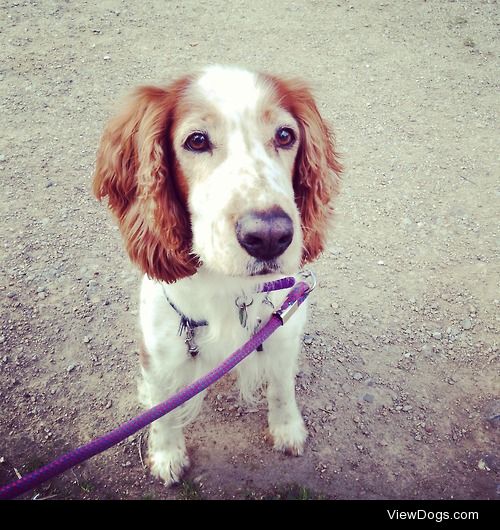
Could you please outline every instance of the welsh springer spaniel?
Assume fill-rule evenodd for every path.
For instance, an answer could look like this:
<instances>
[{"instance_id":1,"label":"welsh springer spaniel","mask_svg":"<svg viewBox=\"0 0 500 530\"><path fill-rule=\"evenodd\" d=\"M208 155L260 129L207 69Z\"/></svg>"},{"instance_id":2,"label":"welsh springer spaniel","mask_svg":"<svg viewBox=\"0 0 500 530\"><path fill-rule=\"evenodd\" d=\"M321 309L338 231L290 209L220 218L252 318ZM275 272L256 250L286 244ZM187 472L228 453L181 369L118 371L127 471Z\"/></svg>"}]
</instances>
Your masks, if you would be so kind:
<instances>
[{"instance_id":1,"label":"welsh springer spaniel","mask_svg":"<svg viewBox=\"0 0 500 530\"><path fill-rule=\"evenodd\" d=\"M107 124L98 151L93 190L98 199L107 197L110 210L117 217L129 256L145 274L141 287L140 322L143 338L140 396L148 408L160 402L205 373L242 345L282 302L284 293L255 294L256 284L296 272L300 266L314 260L322 250L333 208L331 203L338 191L341 169L330 132L319 113L310 92L304 83L226 66L211 66L193 75L186 76L165 87L143 86L134 91L120 112ZM280 328L237 368L241 397L249 401L259 388L265 388L268 404L268 422L275 449L293 455L302 455L307 432L295 398L295 377L306 316L305 303L286 326ZM153 474L169 485L177 483L189 464L182 428L200 412L202 394L152 424L149 439L148 460Z\"/></svg>"}]
</instances>

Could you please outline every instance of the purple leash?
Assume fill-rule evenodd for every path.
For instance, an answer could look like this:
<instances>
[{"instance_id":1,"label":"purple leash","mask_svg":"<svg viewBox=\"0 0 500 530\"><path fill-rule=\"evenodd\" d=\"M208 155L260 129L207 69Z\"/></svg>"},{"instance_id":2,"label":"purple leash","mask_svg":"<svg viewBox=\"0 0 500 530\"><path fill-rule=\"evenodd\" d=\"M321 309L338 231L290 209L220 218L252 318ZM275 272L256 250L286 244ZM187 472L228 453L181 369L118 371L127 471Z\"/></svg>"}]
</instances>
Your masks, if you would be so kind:
<instances>
[{"instance_id":1,"label":"purple leash","mask_svg":"<svg viewBox=\"0 0 500 530\"><path fill-rule=\"evenodd\" d=\"M219 365L207 374L183 389L168 399L104 435L60 457L48 464L30 473L15 481L0 488L0 499L12 499L38 486L44 482L117 444L184 403L207 388L226 374L258 347L263 342L280 326L285 324L306 298L313 288L304 282L299 282L289 293L279 310L273 313L268 322L239 349L232 354ZM285 282L287 287L291 279L285 278L276 282L269 282L260 287L262 291L279 289L280 282Z\"/></svg>"}]
</instances>

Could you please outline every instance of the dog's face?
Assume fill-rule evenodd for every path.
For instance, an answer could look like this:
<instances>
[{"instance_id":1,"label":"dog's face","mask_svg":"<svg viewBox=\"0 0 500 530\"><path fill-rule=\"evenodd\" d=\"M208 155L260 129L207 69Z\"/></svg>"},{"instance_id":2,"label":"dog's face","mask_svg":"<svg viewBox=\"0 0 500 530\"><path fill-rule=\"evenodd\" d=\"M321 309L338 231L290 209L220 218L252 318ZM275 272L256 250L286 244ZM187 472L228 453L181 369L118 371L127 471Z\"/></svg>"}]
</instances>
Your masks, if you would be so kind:
<instances>
[{"instance_id":1,"label":"dog's face","mask_svg":"<svg viewBox=\"0 0 500 530\"><path fill-rule=\"evenodd\" d=\"M295 272L301 264L315 258L322 248L341 169L336 157L328 129L320 117L310 93L303 84L233 68L216 66L177 81L165 90L145 87L137 91L124 111L111 121L102 138L93 189L98 197L108 196L110 207L118 217L131 256L150 276L166 281L173 281L194 273L201 262L210 270L234 276Z\"/></svg>"},{"instance_id":2,"label":"dog's face","mask_svg":"<svg viewBox=\"0 0 500 530\"><path fill-rule=\"evenodd\" d=\"M249 72L224 68L210 68L187 88L180 103L178 116L173 134L173 149L188 190L187 200L193 234L193 250L209 268L230 275L258 274L276 271L293 273L300 266L302 241L300 216L294 196L293 182L293 167L300 139L300 128L292 114L280 106L276 93L268 83Z\"/></svg>"}]
</instances>

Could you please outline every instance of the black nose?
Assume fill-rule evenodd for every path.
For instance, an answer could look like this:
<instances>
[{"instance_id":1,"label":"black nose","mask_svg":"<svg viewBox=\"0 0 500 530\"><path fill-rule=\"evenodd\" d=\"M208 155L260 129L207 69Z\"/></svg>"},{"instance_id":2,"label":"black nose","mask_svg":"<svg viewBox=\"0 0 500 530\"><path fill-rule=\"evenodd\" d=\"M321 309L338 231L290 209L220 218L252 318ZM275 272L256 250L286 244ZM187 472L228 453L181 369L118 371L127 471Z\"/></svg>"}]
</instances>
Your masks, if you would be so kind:
<instances>
[{"instance_id":1,"label":"black nose","mask_svg":"<svg viewBox=\"0 0 500 530\"><path fill-rule=\"evenodd\" d=\"M237 238L240 244L251 256L264 260L271 260L281 255L289 246L293 238L293 223L291 218L280 208L275 208L265 211L253 211L241 217L236 224L236 232Z\"/></svg>"}]
</instances>

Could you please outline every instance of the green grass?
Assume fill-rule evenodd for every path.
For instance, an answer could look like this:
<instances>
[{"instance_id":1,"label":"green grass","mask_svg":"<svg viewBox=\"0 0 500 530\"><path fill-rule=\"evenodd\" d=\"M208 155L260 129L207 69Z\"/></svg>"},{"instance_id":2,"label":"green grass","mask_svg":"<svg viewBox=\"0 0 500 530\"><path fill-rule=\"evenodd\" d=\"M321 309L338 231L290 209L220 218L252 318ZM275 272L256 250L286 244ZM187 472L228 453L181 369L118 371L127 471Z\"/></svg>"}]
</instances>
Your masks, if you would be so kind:
<instances>
[{"instance_id":1,"label":"green grass","mask_svg":"<svg viewBox=\"0 0 500 530\"><path fill-rule=\"evenodd\" d=\"M202 498L201 493L198 486L194 482L190 481L182 481L179 487L180 490L177 496L178 500L201 500Z\"/></svg>"},{"instance_id":2,"label":"green grass","mask_svg":"<svg viewBox=\"0 0 500 530\"><path fill-rule=\"evenodd\" d=\"M293 485L289 485L277 488L274 494L273 493L270 497L266 497L266 499L271 500L325 500L326 497L313 491L305 486L301 486L296 484L291 484Z\"/></svg>"}]
</instances>

